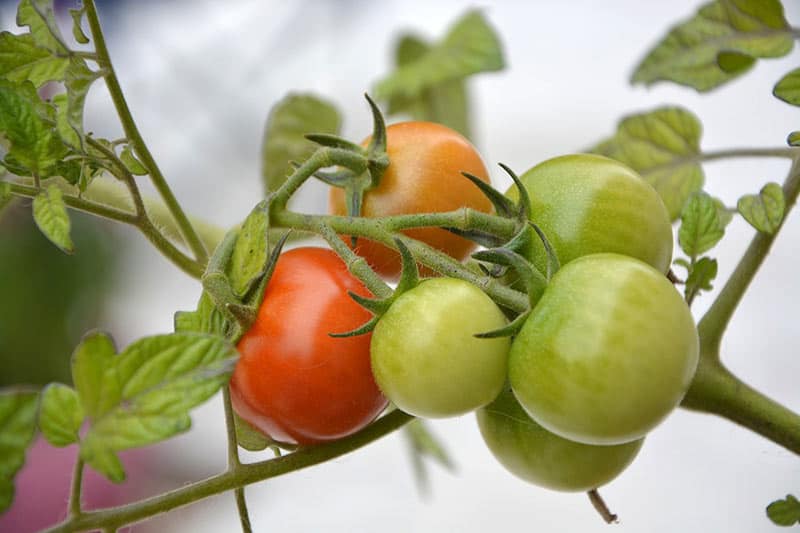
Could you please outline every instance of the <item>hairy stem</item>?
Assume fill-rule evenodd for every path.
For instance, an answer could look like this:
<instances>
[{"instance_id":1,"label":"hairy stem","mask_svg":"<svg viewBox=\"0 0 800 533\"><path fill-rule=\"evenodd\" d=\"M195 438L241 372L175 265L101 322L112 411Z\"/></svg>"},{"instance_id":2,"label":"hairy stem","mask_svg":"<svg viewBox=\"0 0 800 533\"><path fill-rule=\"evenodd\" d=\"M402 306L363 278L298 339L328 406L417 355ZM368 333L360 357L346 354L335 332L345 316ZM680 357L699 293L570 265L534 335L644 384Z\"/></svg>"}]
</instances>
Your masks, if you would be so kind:
<instances>
[{"instance_id":1,"label":"hairy stem","mask_svg":"<svg viewBox=\"0 0 800 533\"><path fill-rule=\"evenodd\" d=\"M82 483L84 467L84 461L79 457L77 457L74 468L68 505L68 515L71 517L78 517L81 513L81 503Z\"/></svg>"},{"instance_id":2,"label":"hairy stem","mask_svg":"<svg viewBox=\"0 0 800 533\"><path fill-rule=\"evenodd\" d=\"M48 530L52 533L59 532L72 532L106 528L119 528L200 500L204 498L327 461L356 450L400 428L414 418L397 410L382 417L366 428L353 435L330 443L307 447L290 454L261 462L243 465L235 471L229 470L223 473L151 498L125 505L84 513L76 517L69 517L62 523Z\"/></svg>"},{"instance_id":3,"label":"hairy stem","mask_svg":"<svg viewBox=\"0 0 800 533\"><path fill-rule=\"evenodd\" d=\"M238 442L233 409L231 404L230 391L227 386L223 386L223 400L227 435L228 457L228 471L236 471L241 467L241 463L238 452ZM239 487L234 490L234 493L243 533L251 533L252 530L244 491L244 487Z\"/></svg>"},{"instance_id":4,"label":"hairy stem","mask_svg":"<svg viewBox=\"0 0 800 533\"><path fill-rule=\"evenodd\" d=\"M148 169L151 180L164 201L171 215L175 220L183 239L194 254L198 263L204 266L208 258L208 251L171 190L141 135L133 119L132 114L125 99L111 60L100 24L94 0L85 0L86 14L94 43L98 63L104 72L103 76L125 132L126 137L130 140L132 146L144 166Z\"/></svg>"}]
</instances>

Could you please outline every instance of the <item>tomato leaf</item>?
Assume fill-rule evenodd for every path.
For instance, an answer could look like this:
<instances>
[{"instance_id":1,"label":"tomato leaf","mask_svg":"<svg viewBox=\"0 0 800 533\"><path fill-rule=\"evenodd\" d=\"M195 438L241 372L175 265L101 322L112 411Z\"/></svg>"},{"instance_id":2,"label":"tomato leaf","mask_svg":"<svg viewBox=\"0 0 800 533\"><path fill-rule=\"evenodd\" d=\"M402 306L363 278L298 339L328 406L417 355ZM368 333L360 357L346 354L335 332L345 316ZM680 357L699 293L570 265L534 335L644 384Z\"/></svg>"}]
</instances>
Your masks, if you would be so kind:
<instances>
[{"instance_id":1,"label":"tomato leaf","mask_svg":"<svg viewBox=\"0 0 800 533\"><path fill-rule=\"evenodd\" d=\"M175 333L144 338L134 343L113 359L103 374L103 388L99 400L103 414L96 418L81 442L81 457L90 465L113 481L121 481L125 477L115 452L157 442L188 429L192 424L187 411L208 399L228 380L237 356L236 349L221 337L190 333Z\"/></svg>"},{"instance_id":2,"label":"tomato leaf","mask_svg":"<svg viewBox=\"0 0 800 533\"><path fill-rule=\"evenodd\" d=\"M67 57L53 55L51 51L37 46L31 34L15 35L8 32L1 32L0 37L0 77L14 82L31 81L37 88L49 81L58 81L63 80L70 61Z\"/></svg>"},{"instance_id":3,"label":"tomato leaf","mask_svg":"<svg viewBox=\"0 0 800 533\"><path fill-rule=\"evenodd\" d=\"M375 97L385 100L394 100L396 108L396 103L421 98L426 90L440 87L445 84L461 80L475 73L501 70L505 66L500 42L495 32L487 22L480 11L473 10L468 12L451 27L442 41L430 47L424 54L420 55L423 42L419 41L405 47L403 60L410 60L375 85Z\"/></svg>"},{"instance_id":4,"label":"tomato leaf","mask_svg":"<svg viewBox=\"0 0 800 533\"><path fill-rule=\"evenodd\" d=\"M678 235L679 244L686 254L693 259L714 247L724 235L725 227L717 204L714 199L707 194L701 192L691 196L685 207L681 216L681 224Z\"/></svg>"},{"instance_id":5,"label":"tomato leaf","mask_svg":"<svg viewBox=\"0 0 800 533\"><path fill-rule=\"evenodd\" d=\"M791 71L782 78L778 82L773 89L773 95L778 98L792 105L800 106L800 68Z\"/></svg>"},{"instance_id":6,"label":"tomato leaf","mask_svg":"<svg viewBox=\"0 0 800 533\"><path fill-rule=\"evenodd\" d=\"M16 173L21 166L23 171L44 177L54 174L55 167L69 151L54 130L53 125L55 118L54 108L42 101L31 82L14 83L0 79L0 132L10 144L4 163L7 167L11 165Z\"/></svg>"},{"instance_id":7,"label":"tomato leaf","mask_svg":"<svg viewBox=\"0 0 800 533\"><path fill-rule=\"evenodd\" d=\"M179 311L175 313L174 319L175 333L193 332L200 333L206 333L219 336L224 336L227 329L227 324L225 318L219 310L214 304L207 292L203 291L199 300L196 311Z\"/></svg>"},{"instance_id":8,"label":"tomato leaf","mask_svg":"<svg viewBox=\"0 0 800 533\"><path fill-rule=\"evenodd\" d=\"M91 41L84 32L81 26L82 22L82 18L86 11L85 5L78 9L70 9L69 13L73 21L72 31L74 39L81 44L87 44Z\"/></svg>"},{"instance_id":9,"label":"tomato leaf","mask_svg":"<svg viewBox=\"0 0 800 533\"><path fill-rule=\"evenodd\" d=\"M262 145L262 177L266 191L275 191L283 184L291 168L290 161L302 161L312 154L315 148L315 144L304 137L309 133L317 133L338 134L341 126L341 117L334 104L309 94L289 94L273 106L266 123Z\"/></svg>"},{"instance_id":10,"label":"tomato leaf","mask_svg":"<svg viewBox=\"0 0 800 533\"><path fill-rule=\"evenodd\" d=\"M791 146L800 146L800 131L794 131L789 134L787 138L787 144Z\"/></svg>"},{"instance_id":11,"label":"tomato leaf","mask_svg":"<svg viewBox=\"0 0 800 533\"><path fill-rule=\"evenodd\" d=\"M746 195L740 198L737 204L738 211L750 225L760 232L771 234L777 230L783 219L785 207L785 198L781 186L776 183L767 183L760 191L758 195Z\"/></svg>"},{"instance_id":12,"label":"tomato leaf","mask_svg":"<svg viewBox=\"0 0 800 533\"><path fill-rule=\"evenodd\" d=\"M718 264L716 260L708 257L703 257L693 264L685 264L688 271L688 275L685 284L684 291L685 299L690 304L701 291L709 291L713 289L711 282L716 278L718 271Z\"/></svg>"},{"instance_id":13,"label":"tomato leaf","mask_svg":"<svg viewBox=\"0 0 800 533\"><path fill-rule=\"evenodd\" d=\"M433 85L421 91L418 96L411 98L400 95L396 95L388 99L388 114L406 113L416 120L425 120L443 124L457 131L466 137L470 138L468 92L464 79L457 79ZM423 40L413 35L405 35L400 38L395 48L395 67L401 68L423 58L430 51L431 46Z\"/></svg>"},{"instance_id":14,"label":"tomato leaf","mask_svg":"<svg viewBox=\"0 0 800 533\"><path fill-rule=\"evenodd\" d=\"M262 201L254 208L245 220L239 233L234 246L228 273L232 287L237 296L243 296L248 292L252 285L264 272L269 254L269 224L268 201Z\"/></svg>"},{"instance_id":15,"label":"tomato leaf","mask_svg":"<svg viewBox=\"0 0 800 533\"><path fill-rule=\"evenodd\" d=\"M71 362L73 382L83 408L88 416L94 419L104 414L103 405L101 401L101 394L103 387L103 378L105 370L111 365L116 352L113 340L106 334L102 332L91 332L84 337L73 353Z\"/></svg>"},{"instance_id":16,"label":"tomato leaf","mask_svg":"<svg viewBox=\"0 0 800 533\"><path fill-rule=\"evenodd\" d=\"M800 523L800 501L792 495L787 495L785 499L781 500L777 500L768 505L766 509L766 513L770 520L777 525L782 526L791 526Z\"/></svg>"},{"instance_id":17,"label":"tomato leaf","mask_svg":"<svg viewBox=\"0 0 800 533\"><path fill-rule=\"evenodd\" d=\"M65 74L65 86L67 90L67 104L66 117L68 123L76 133L81 141L80 145L74 147L83 151L83 141L84 137L83 126L83 114L86 97L90 88L91 84L101 76L99 72L92 71L83 59L74 57L70 61L70 65Z\"/></svg>"},{"instance_id":18,"label":"tomato leaf","mask_svg":"<svg viewBox=\"0 0 800 533\"><path fill-rule=\"evenodd\" d=\"M52 383L42 391L38 421L42 433L47 441L54 446L63 447L78 442L80 429L85 417L85 413L77 392L71 387L58 383Z\"/></svg>"},{"instance_id":19,"label":"tomato leaf","mask_svg":"<svg viewBox=\"0 0 800 533\"><path fill-rule=\"evenodd\" d=\"M33 439L36 427L36 415L38 399L38 393L34 392L10 389L2 389L0 393L0 513L4 512L12 503L14 492L13 480L16 474L24 464L26 451Z\"/></svg>"},{"instance_id":20,"label":"tomato leaf","mask_svg":"<svg viewBox=\"0 0 800 533\"><path fill-rule=\"evenodd\" d=\"M61 191L56 185L51 185L36 196L33 201L33 214L35 222L44 235L64 252L70 254L75 250L70 235L70 221Z\"/></svg>"},{"instance_id":21,"label":"tomato leaf","mask_svg":"<svg viewBox=\"0 0 800 533\"><path fill-rule=\"evenodd\" d=\"M261 451L273 445L274 442L241 418L238 414L234 412L234 419L236 435L239 446L249 451Z\"/></svg>"},{"instance_id":22,"label":"tomato leaf","mask_svg":"<svg viewBox=\"0 0 800 533\"><path fill-rule=\"evenodd\" d=\"M713 89L735 78L747 70L752 63L748 58L767 58L780 57L789 53L793 46L792 32L784 16L783 8L779 0L717 0L702 6L694 17L672 28L669 32L647 55L639 64L632 76L631 82L649 85L658 81L669 81L691 87L701 92Z\"/></svg>"},{"instance_id":23,"label":"tomato leaf","mask_svg":"<svg viewBox=\"0 0 800 533\"><path fill-rule=\"evenodd\" d=\"M58 26L53 9L53 2L49 0L21 0L18 7L16 23L21 27L28 27L36 45L46 49L58 55L66 56L68 52Z\"/></svg>"},{"instance_id":24,"label":"tomato leaf","mask_svg":"<svg viewBox=\"0 0 800 533\"><path fill-rule=\"evenodd\" d=\"M640 173L644 179L654 187L664 202L673 221L678 218L685 202L693 192L700 190L704 181L704 175L699 160L702 125L693 113L679 107L662 107L649 112L627 116L620 121L615 134L589 150L621 161Z\"/></svg>"},{"instance_id":25,"label":"tomato leaf","mask_svg":"<svg viewBox=\"0 0 800 533\"><path fill-rule=\"evenodd\" d=\"M129 171L134 175L140 176L149 174L147 169L136 157L130 145L126 145L122 150L120 154L120 159Z\"/></svg>"}]
</instances>

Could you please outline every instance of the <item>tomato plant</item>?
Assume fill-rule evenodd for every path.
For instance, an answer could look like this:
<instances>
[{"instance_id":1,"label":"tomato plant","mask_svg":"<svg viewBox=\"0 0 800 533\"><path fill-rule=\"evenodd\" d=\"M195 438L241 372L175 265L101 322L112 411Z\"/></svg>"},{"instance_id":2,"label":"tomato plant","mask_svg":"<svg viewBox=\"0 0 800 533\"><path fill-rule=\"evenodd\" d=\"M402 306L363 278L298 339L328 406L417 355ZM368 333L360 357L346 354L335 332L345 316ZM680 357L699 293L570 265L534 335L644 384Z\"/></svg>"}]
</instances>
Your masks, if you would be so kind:
<instances>
[{"instance_id":1,"label":"tomato plant","mask_svg":"<svg viewBox=\"0 0 800 533\"><path fill-rule=\"evenodd\" d=\"M349 291L365 296L370 294L360 281L349 273L341 259L329 249L304 247L284 252L277 262L255 322L237 344L241 356L234 371L230 385L233 406L241 417L273 439L281 442L307 444L340 438L359 430L375 418L387 404L376 386L370 368L369 350L370 334L342 339L330 335L354 329L370 318L370 314L347 295Z\"/></svg>"},{"instance_id":2,"label":"tomato plant","mask_svg":"<svg viewBox=\"0 0 800 533\"><path fill-rule=\"evenodd\" d=\"M444 125L423 121L395 123L386 128L387 152L390 162L377 187L366 192L363 199L362 216L377 217L404 214L451 211L463 207L468 207L485 212L492 210L490 202L461 172L467 172L489 183L488 173L477 151L462 135ZM475 244L442 228L411 228L404 233L462 261L475 248ZM400 260L397 252L379 243L360 238L355 249L378 273L388 277L396 277L400 271ZM329 195L330 212L339 215L346 214L343 190L339 188L331 188Z\"/></svg>"},{"instance_id":3,"label":"tomato plant","mask_svg":"<svg viewBox=\"0 0 800 533\"><path fill-rule=\"evenodd\" d=\"M379 386L390 400L401 409L413 415L432 418L454 416L471 411L492 401L499 393L506 379L508 351L511 343L507 338L483 339L474 335L501 328L507 322L503 313L487 295L470 283L454 278L435 278L424 281L416 287L400 295L379 321L374 331L371 345L372 367Z\"/></svg>"},{"instance_id":4,"label":"tomato plant","mask_svg":"<svg viewBox=\"0 0 800 533\"><path fill-rule=\"evenodd\" d=\"M532 418L547 429L563 437L588 444L609 445L624 443L643 437L676 407L689 387L698 361L698 338L693 319L686 304L665 276L641 261L617 254L593 254L571 261L557 272L512 345L509 364L510 383L519 401Z\"/></svg>"},{"instance_id":5,"label":"tomato plant","mask_svg":"<svg viewBox=\"0 0 800 533\"><path fill-rule=\"evenodd\" d=\"M575 154L552 158L533 167L519 177L530 195L530 217L545 233L562 264L584 255L603 252L613 252L637 258L665 273L669 268L672 256L673 236L669 214L656 190L628 166L609 158L592 154ZM534 238L524 253L541 271L546 267L546 256L541 242ZM519 197L515 185L506 193L513 198Z\"/></svg>"},{"instance_id":6,"label":"tomato plant","mask_svg":"<svg viewBox=\"0 0 800 533\"><path fill-rule=\"evenodd\" d=\"M595 489L617 477L636 457L644 441L640 439L618 445L602 446L584 444L568 440L546 430L530 418L519 404L510 389L505 389L492 404L478 410L476 414L481 434L486 444L494 456L508 471L524 480L548 489L571 492Z\"/></svg>"}]
</instances>

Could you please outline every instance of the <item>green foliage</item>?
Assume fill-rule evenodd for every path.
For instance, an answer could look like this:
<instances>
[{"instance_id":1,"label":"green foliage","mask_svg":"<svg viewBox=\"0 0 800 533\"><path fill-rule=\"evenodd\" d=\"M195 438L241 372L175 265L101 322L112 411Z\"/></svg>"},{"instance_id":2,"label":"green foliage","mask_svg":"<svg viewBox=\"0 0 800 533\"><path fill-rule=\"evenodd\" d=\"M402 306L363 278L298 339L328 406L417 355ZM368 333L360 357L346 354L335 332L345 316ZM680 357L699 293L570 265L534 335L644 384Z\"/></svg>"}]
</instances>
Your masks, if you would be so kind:
<instances>
[{"instance_id":1,"label":"green foliage","mask_svg":"<svg viewBox=\"0 0 800 533\"><path fill-rule=\"evenodd\" d=\"M46 440L54 446L63 447L78 442L80 429L85 417L85 413L77 392L71 387L58 383L54 383L49 385L42 391L38 421L39 427Z\"/></svg>"},{"instance_id":2,"label":"green foliage","mask_svg":"<svg viewBox=\"0 0 800 533\"><path fill-rule=\"evenodd\" d=\"M694 259L712 248L719 242L724 235L725 225L725 220L722 216L715 200L706 193L698 193L691 196L685 207L681 216L681 224L678 235L679 244L683 250L690 258Z\"/></svg>"},{"instance_id":3,"label":"green foliage","mask_svg":"<svg viewBox=\"0 0 800 533\"><path fill-rule=\"evenodd\" d=\"M33 201L33 215L37 225L44 235L54 244L66 253L73 253L74 246L70 236L71 224L61 190L56 185L51 185L36 196Z\"/></svg>"},{"instance_id":4,"label":"green foliage","mask_svg":"<svg viewBox=\"0 0 800 533\"><path fill-rule=\"evenodd\" d=\"M796 106L800 106L800 68L791 71L781 78L774 88L773 91L774 96L788 103Z\"/></svg>"},{"instance_id":5,"label":"green foliage","mask_svg":"<svg viewBox=\"0 0 800 533\"><path fill-rule=\"evenodd\" d=\"M800 131L795 131L791 133L790 133L787 138L787 144L791 146L800 146Z\"/></svg>"},{"instance_id":6,"label":"green foliage","mask_svg":"<svg viewBox=\"0 0 800 533\"><path fill-rule=\"evenodd\" d=\"M206 400L227 382L237 355L235 348L222 338L194 333L176 333L144 338L132 344L119 355L112 358L107 357L108 344L90 339L78 351L100 350L99 354L88 355L98 362L105 361L99 394L91 397L96 415L89 430L81 441L80 454L84 461L113 481L118 482L124 480L124 472L116 455L119 451L154 443L188 429L191 422L187 411Z\"/></svg>"},{"instance_id":7,"label":"green foliage","mask_svg":"<svg viewBox=\"0 0 800 533\"><path fill-rule=\"evenodd\" d=\"M53 55L49 50L37 46L31 34L14 35L8 32L1 32L0 37L0 77L10 81L20 83L26 80L31 81L37 88L49 81L63 79L70 62L68 57Z\"/></svg>"},{"instance_id":8,"label":"green foliage","mask_svg":"<svg viewBox=\"0 0 800 533\"><path fill-rule=\"evenodd\" d=\"M411 460L417 486L421 493L427 493L429 488L429 480L425 462L425 458L429 458L449 470L454 470L455 467L445 448L433 434L422 419L416 418L404 427L404 434L408 441Z\"/></svg>"},{"instance_id":9,"label":"green foliage","mask_svg":"<svg viewBox=\"0 0 800 533\"><path fill-rule=\"evenodd\" d=\"M708 257L702 257L693 264L686 265L688 273L684 288L684 294L686 301L691 303L696 296L702 291L709 291L713 289L712 281L716 278L718 271L718 264L716 259L712 259Z\"/></svg>"},{"instance_id":10,"label":"green foliage","mask_svg":"<svg viewBox=\"0 0 800 533\"><path fill-rule=\"evenodd\" d=\"M290 161L304 161L313 152L316 146L304 136L311 132L317 133L338 134L341 126L341 116L333 104L312 95L302 94L290 94L273 106L266 123L262 146L262 174L265 190L269 192L277 190L286 179L288 173L291 169Z\"/></svg>"},{"instance_id":11,"label":"green foliage","mask_svg":"<svg viewBox=\"0 0 800 533\"><path fill-rule=\"evenodd\" d=\"M73 382L83 408L89 418L94 419L104 414L104 406L102 402L103 379L105 370L112 364L116 351L113 341L109 336L101 332L91 332L84 337L73 353L71 361Z\"/></svg>"},{"instance_id":12,"label":"green foliage","mask_svg":"<svg viewBox=\"0 0 800 533\"><path fill-rule=\"evenodd\" d=\"M800 501L792 495L787 495L785 499L781 500L777 500L768 505L766 509L767 515L771 521L777 525L784 526L791 526L800 523Z\"/></svg>"},{"instance_id":13,"label":"green foliage","mask_svg":"<svg viewBox=\"0 0 800 533\"><path fill-rule=\"evenodd\" d=\"M120 159L132 175L148 175L148 170L137 158L134 154L133 150L130 145L126 145L122 150L120 154Z\"/></svg>"},{"instance_id":14,"label":"green foliage","mask_svg":"<svg viewBox=\"0 0 800 533\"><path fill-rule=\"evenodd\" d=\"M2 389L0 393L0 513L4 512L10 505L13 499L14 491L13 479L16 474L24 464L26 451L34 436L36 427L36 414L38 399L38 393L11 389Z\"/></svg>"},{"instance_id":15,"label":"green foliage","mask_svg":"<svg viewBox=\"0 0 800 533\"><path fill-rule=\"evenodd\" d=\"M175 332L189 332L206 333L220 336L224 336L227 328L226 322L224 317L214 304L208 293L204 291L199 299L196 311L179 311L175 313L174 320Z\"/></svg>"},{"instance_id":16,"label":"green foliage","mask_svg":"<svg viewBox=\"0 0 800 533\"><path fill-rule=\"evenodd\" d=\"M232 287L237 296L244 296L263 273L269 254L269 220L268 205L267 201L261 201L250 213L243 224L236 241L231 259L229 274Z\"/></svg>"},{"instance_id":17,"label":"green foliage","mask_svg":"<svg viewBox=\"0 0 800 533\"><path fill-rule=\"evenodd\" d=\"M781 57L789 53L793 46L793 36L784 15L780 0L716 0L703 6L694 17L672 28L669 32L647 55L638 66L632 76L632 83L651 84L658 81L670 81L704 91L713 89L733 79L748 70L757 58Z\"/></svg>"},{"instance_id":18,"label":"green foliage","mask_svg":"<svg viewBox=\"0 0 800 533\"><path fill-rule=\"evenodd\" d=\"M502 70L505 65L501 46L498 36L479 11L470 11L457 21L449 30L441 42L431 45L414 36L404 36L398 43L395 54L396 69L375 85L375 95L377 99L389 101L389 113L405 112L418 119L435 120L446 124L468 136L467 98L464 83L465 78L476 73Z\"/></svg>"},{"instance_id":19,"label":"green foliage","mask_svg":"<svg viewBox=\"0 0 800 533\"><path fill-rule=\"evenodd\" d=\"M760 232L771 234L775 232L782 222L785 208L785 200L783 190L778 183L767 183L760 191L758 195L746 195L740 198L737 204L738 211L748 223Z\"/></svg>"},{"instance_id":20,"label":"green foliage","mask_svg":"<svg viewBox=\"0 0 800 533\"><path fill-rule=\"evenodd\" d=\"M702 126L696 116L687 110L679 107L662 107L650 112L631 115L623 118L618 124L616 133L589 150L619 160L640 173L644 179L654 187L664 202L673 220L680 216L683 206L692 193L701 189L704 181L704 175L699 160Z\"/></svg>"},{"instance_id":21,"label":"green foliage","mask_svg":"<svg viewBox=\"0 0 800 533\"><path fill-rule=\"evenodd\" d=\"M263 433L256 429L234 412L234 419L236 438L239 446L249 451L261 451L271 446L275 445L273 441L264 435Z\"/></svg>"}]
</instances>

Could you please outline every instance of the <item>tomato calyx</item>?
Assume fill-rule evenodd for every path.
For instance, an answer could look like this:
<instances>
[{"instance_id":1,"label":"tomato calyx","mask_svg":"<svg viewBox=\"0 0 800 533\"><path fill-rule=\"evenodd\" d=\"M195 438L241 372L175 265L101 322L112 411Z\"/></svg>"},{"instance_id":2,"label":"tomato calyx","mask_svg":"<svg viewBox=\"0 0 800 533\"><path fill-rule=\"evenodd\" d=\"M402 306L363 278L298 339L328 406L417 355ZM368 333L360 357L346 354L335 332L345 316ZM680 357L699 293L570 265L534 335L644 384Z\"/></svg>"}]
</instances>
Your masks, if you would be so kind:
<instances>
[{"instance_id":1,"label":"tomato calyx","mask_svg":"<svg viewBox=\"0 0 800 533\"><path fill-rule=\"evenodd\" d=\"M361 335L371 332L377 324L381 316L387 312L391 306L400 295L416 287L420 282L418 269L412 253L401 239L395 237L394 241L401 256L401 276L395 289L390 296L383 298L370 298L362 296L351 291L347 293L354 301L367 310L373 315L368 322L353 330L342 333L330 333L330 337L343 338Z\"/></svg>"}]
</instances>

